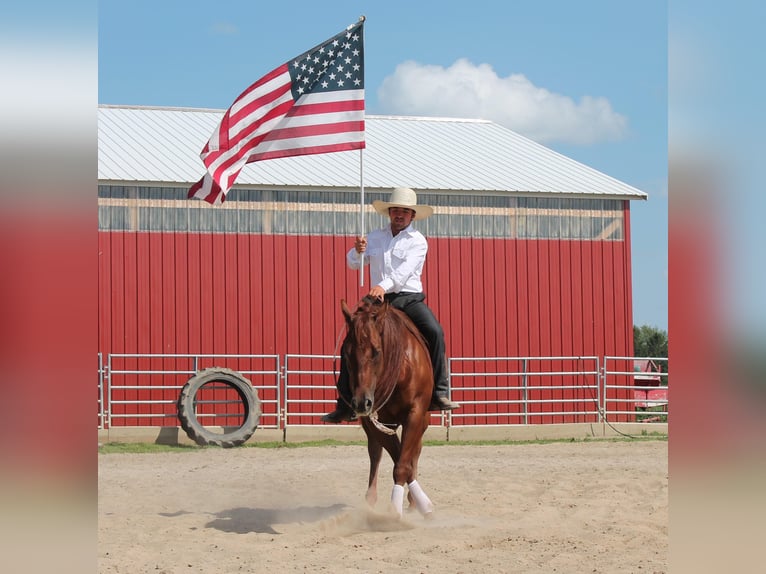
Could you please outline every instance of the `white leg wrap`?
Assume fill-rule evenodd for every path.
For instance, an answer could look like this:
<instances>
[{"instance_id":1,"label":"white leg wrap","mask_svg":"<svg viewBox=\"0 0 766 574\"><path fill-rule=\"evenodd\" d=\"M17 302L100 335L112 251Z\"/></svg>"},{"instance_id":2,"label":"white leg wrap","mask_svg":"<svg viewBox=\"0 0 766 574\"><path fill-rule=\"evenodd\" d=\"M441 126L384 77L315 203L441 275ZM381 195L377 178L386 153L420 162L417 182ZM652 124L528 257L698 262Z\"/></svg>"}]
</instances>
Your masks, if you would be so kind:
<instances>
[{"instance_id":1,"label":"white leg wrap","mask_svg":"<svg viewBox=\"0 0 766 574\"><path fill-rule=\"evenodd\" d=\"M416 479L408 484L410 492L415 500L419 512L424 515L431 513L434 509L433 503L425 493L417 481Z\"/></svg>"},{"instance_id":2,"label":"white leg wrap","mask_svg":"<svg viewBox=\"0 0 766 574\"><path fill-rule=\"evenodd\" d=\"M391 496L391 503L394 510L401 518L403 511L404 486L394 484Z\"/></svg>"}]
</instances>

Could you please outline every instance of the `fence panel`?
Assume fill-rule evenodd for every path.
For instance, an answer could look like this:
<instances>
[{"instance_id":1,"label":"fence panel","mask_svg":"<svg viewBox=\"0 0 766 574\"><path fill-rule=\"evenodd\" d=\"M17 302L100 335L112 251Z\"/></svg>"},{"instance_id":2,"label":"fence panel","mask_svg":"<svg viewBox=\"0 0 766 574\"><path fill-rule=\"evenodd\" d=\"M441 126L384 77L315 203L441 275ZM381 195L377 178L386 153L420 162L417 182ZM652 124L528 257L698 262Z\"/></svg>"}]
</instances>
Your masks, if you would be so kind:
<instances>
[{"instance_id":1,"label":"fence panel","mask_svg":"<svg viewBox=\"0 0 766 574\"><path fill-rule=\"evenodd\" d=\"M578 422L598 422L600 404L599 357L472 357L468 358L450 358L449 365L452 399L460 403L461 408L450 413L450 426L488 424L544 424Z\"/></svg>"},{"instance_id":2,"label":"fence panel","mask_svg":"<svg viewBox=\"0 0 766 574\"><path fill-rule=\"evenodd\" d=\"M213 367L226 368L239 372L251 381L253 388L257 390L262 410L259 426L265 428L280 428L281 415L280 368L278 355L160 354L110 354L108 358L108 380L106 414L107 427L154 426L177 426L177 400L184 385L190 377L200 370ZM211 411L204 413L206 426L226 426L227 398Z\"/></svg>"},{"instance_id":3,"label":"fence panel","mask_svg":"<svg viewBox=\"0 0 766 574\"><path fill-rule=\"evenodd\" d=\"M646 423L659 422L668 423L669 412L668 389L668 359L649 357L627 357L605 356L603 372L604 398L604 417L609 422L642 422Z\"/></svg>"},{"instance_id":4,"label":"fence panel","mask_svg":"<svg viewBox=\"0 0 766 574\"><path fill-rule=\"evenodd\" d=\"M284 414L285 426L291 426L320 424L319 416L334 409L336 398L335 383L339 366L340 357L332 355L320 355L286 354L284 364L284 371L285 397Z\"/></svg>"}]
</instances>

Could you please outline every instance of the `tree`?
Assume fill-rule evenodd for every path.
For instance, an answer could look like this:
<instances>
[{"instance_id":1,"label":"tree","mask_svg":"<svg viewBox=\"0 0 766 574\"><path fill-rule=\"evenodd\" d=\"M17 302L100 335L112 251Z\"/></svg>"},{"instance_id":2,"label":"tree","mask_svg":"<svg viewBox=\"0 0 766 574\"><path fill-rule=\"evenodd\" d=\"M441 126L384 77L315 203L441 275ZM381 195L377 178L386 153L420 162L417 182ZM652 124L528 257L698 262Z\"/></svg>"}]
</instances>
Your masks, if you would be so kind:
<instances>
[{"instance_id":1,"label":"tree","mask_svg":"<svg viewBox=\"0 0 766 574\"><path fill-rule=\"evenodd\" d=\"M634 341L634 357L657 357L668 358L668 336L666 331L646 325L638 326L634 325L633 329Z\"/></svg>"}]
</instances>

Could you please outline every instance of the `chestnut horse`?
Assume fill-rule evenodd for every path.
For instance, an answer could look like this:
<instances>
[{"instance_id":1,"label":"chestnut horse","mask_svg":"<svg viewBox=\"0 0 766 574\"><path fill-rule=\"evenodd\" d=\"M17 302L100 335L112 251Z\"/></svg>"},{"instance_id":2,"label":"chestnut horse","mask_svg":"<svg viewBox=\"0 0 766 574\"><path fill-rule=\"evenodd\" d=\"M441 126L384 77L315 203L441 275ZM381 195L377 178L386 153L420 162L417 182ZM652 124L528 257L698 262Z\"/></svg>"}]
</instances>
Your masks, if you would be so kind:
<instances>
[{"instance_id":1,"label":"chestnut horse","mask_svg":"<svg viewBox=\"0 0 766 574\"><path fill-rule=\"evenodd\" d=\"M428 410L432 396L433 384L432 366L427 345L418 329L403 312L368 296L360 301L353 314L343 299L340 303L347 323L347 334L341 349L349 372L351 394L351 406L359 418L367 437L370 469L366 500L371 507L377 502L377 475L383 447L394 461L393 475L394 483L391 500L394 511L401 517L406 484L410 506L415 505L421 514L428 517L433 511L433 504L417 482L417 467L424 433L428 426ZM401 440L395 430L401 426Z\"/></svg>"}]
</instances>

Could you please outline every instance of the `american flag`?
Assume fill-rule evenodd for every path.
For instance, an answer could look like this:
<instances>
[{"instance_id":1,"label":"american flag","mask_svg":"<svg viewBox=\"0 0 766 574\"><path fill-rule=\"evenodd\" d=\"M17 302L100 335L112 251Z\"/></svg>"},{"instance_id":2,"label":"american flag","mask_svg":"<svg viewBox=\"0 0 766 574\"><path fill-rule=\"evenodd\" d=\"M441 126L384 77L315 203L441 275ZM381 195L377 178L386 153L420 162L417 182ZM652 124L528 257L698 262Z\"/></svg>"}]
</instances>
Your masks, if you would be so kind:
<instances>
[{"instance_id":1,"label":"american flag","mask_svg":"<svg viewBox=\"0 0 766 574\"><path fill-rule=\"evenodd\" d=\"M363 18L323 43L280 66L251 85L233 102L199 155L207 169L203 178L189 189L188 197L202 199L212 204L221 204L246 163L284 157L335 152L364 148L364 115Z\"/></svg>"}]
</instances>

